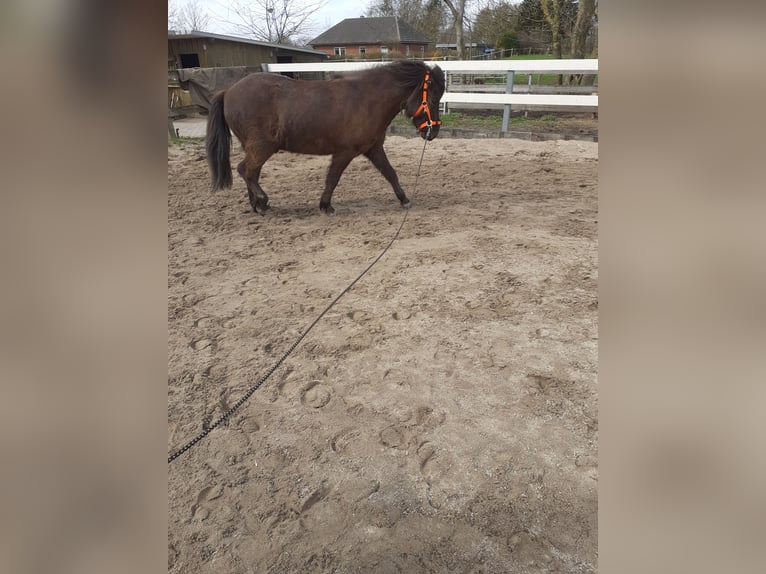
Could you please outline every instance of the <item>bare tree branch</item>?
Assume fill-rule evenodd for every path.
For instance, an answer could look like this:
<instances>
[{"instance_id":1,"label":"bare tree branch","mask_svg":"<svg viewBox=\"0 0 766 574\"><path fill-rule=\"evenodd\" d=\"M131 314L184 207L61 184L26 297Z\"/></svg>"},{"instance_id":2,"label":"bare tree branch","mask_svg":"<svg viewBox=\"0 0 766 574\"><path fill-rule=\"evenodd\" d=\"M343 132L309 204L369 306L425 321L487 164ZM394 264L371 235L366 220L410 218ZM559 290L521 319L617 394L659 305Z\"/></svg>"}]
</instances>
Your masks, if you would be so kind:
<instances>
[{"instance_id":1,"label":"bare tree branch","mask_svg":"<svg viewBox=\"0 0 766 574\"><path fill-rule=\"evenodd\" d=\"M247 37L274 43L293 43L297 41L298 37L308 32L311 27L311 19L315 12L326 5L328 0L305 1L301 0L252 0L248 2L237 0L231 6L231 11L235 16L234 21L229 21L237 33Z\"/></svg>"},{"instance_id":2,"label":"bare tree branch","mask_svg":"<svg viewBox=\"0 0 766 574\"><path fill-rule=\"evenodd\" d=\"M464 48L463 31L463 27L465 15L465 8L466 0L457 0L456 3L451 0L443 0L453 17L454 23L454 29L456 36L456 43L457 59L463 59Z\"/></svg>"},{"instance_id":3,"label":"bare tree branch","mask_svg":"<svg viewBox=\"0 0 766 574\"><path fill-rule=\"evenodd\" d=\"M210 16L198 0L188 0L184 3L180 5L177 1L171 0L168 3L168 29L183 32L189 32L193 30L204 31L207 27L210 21Z\"/></svg>"}]
</instances>

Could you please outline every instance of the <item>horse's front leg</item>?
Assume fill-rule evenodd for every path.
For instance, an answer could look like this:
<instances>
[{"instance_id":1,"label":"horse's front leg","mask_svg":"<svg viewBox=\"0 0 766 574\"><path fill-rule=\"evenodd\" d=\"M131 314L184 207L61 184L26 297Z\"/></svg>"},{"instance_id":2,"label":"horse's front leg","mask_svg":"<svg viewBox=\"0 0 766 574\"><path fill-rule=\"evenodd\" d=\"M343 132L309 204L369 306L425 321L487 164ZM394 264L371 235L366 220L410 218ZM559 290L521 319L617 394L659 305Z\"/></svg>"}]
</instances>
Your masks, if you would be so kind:
<instances>
[{"instance_id":1,"label":"horse's front leg","mask_svg":"<svg viewBox=\"0 0 766 574\"><path fill-rule=\"evenodd\" d=\"M412 205L398 181L398 177L394 169L391 165L384 151L382 144L379 144L364 154L386 179L392 187L403 208L408 209Z\"/></svg>"},{"instance_id":2,"label":"horse's front leg","mask_svg":"<svg viewBox=\"0 0 766 574\"><path fill-rule=\"evenodd\" d=\"M335 210L331 204L333 192L338 183L343 172L349 164L356 154L336 154L332 156L332 161L327 173L324 191L321 197L319 206L321 211L328 215L335 215Z\"/></svg>"}]
</instances>

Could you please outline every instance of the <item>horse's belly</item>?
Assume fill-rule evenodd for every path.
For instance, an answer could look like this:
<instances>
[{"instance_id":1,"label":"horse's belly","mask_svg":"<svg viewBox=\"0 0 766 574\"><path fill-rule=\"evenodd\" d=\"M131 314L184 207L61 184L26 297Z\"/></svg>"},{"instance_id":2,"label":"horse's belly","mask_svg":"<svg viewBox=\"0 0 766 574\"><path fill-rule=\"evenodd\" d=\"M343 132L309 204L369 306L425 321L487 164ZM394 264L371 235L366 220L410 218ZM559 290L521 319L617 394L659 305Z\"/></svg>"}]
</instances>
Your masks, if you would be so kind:
<instances>
[{"instance_id":1,"label":"horse's belly","mask_svg":"<svg viewBox=\"0 0 766 574\"><path fill-rule=\"evenodd\" d=\"M330 141L320 136L314 137L294 137L296 138L285 137L282 144L282 148L287 151L295 153L315 155L331 155L336 153L345 147L338 145L338 142Z\"/></svg>"},{"instance_id":2,"label":"horse's belly","mask_svg":"<svg viewBox=\"0 0 766 574\"><path fill-rule=\"evenodd\" d=\"M327 116L332 114L328 112L324 115L319 115L304 113L281 125L280 134L281 147L287 151L304 154L319 155L330 155L363 148L365 142L371 138L364 130L354 129L356 127L334 121L330 121Z\"/></svg>"}]
</instances>

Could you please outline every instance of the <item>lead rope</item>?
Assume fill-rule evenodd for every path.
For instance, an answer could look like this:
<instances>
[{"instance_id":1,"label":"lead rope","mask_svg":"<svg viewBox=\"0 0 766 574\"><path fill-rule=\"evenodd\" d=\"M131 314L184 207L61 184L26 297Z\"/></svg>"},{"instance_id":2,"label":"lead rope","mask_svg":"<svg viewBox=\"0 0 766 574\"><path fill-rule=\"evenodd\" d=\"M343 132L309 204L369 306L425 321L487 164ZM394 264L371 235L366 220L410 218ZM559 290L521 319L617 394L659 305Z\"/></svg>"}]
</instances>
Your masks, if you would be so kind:
<instances>
[{"instance_id":1,"label":"lead rope","mask_svg":"<svg viewBox=\"0 0 766 574\"><path fill-rule=\"evenodd\" d=\"M274 365L255 383L245 393L231 408L194 438L168 456L168 464L187 451L207 436L212 431L230 418L279 367L286 360L313 328L356 283L361 280L386 253L398 237L410 212L406 210L399 227L391 240L376 258L330 303L296 340ZM431 129L429 125L417 171L412 198L417 194L417 186L426 146Z\"/></svg>"}]
</instances>

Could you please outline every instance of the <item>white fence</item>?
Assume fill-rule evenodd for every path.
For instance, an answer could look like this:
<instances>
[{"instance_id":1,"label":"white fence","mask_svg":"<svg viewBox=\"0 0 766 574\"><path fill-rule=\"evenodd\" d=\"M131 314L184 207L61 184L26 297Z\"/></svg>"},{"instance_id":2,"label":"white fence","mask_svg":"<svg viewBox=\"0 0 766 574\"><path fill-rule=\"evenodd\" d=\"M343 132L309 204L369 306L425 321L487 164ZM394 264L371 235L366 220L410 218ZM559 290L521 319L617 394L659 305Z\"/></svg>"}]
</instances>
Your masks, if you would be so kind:
<instances>
[{"instance_id":1,"label":"white fence","mask_svg":"<svg viewBox=\"0 0 766 574\"><path fill-rule=\"evenodd\" d=\"M504 113L502 130L507 131L512 105L574 111L587 110L595 111L598 107L598 95L594 93L590 94L548 94L514 93L514 74L598 74L598 59L556 59L554 60L491 60L425 61L429 65L439 65L447 75L456 73L467 74L506 74L505 93L480 93L467 91L464 86L458 89L448 81L447 90L441 100L446 111L448 104L503 105ZM262 70L268 72L342 72L369 68L390 63L377 61L341 62L328 61L316 63L273 64L262 64Z\"/></svg>"}]
</instances>

